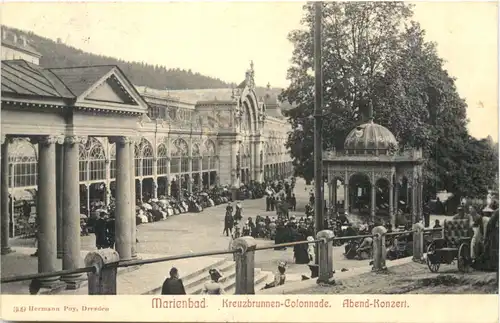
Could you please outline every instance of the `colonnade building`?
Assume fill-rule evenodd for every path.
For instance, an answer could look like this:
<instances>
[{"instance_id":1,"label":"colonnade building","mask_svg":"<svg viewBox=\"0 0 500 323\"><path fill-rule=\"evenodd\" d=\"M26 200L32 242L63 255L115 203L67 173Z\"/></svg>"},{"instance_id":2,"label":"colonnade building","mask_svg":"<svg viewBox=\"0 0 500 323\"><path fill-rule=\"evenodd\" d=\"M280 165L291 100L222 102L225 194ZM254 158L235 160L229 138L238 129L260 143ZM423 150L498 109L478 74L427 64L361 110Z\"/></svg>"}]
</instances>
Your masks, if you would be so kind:
<instances>
[{"instance_id":1,"label":"colonnade building","mask_svg":"<svg viewBox=\"0 0 500 323\"><path fill-rule=\"evenodd\" d=\"M216 184L237 187L252 180L259 182L292 174L292 163L284 145L290 128L280 111L281 105L275 93L269 88L259 93L255 86L253 64L246 73L245 79L237 88L171 91L151 89L133 85L117 66L88 66L61 68L43 68L36 64L37 60L26 60L30 52L38 59L40 55L24 41L19 43L9 41L9 56L2 54L1 97L1 248L2 254L10 252L9 237L15 233L15 221L9 199L27 191L36 192L36 211L39 224L39 272L56 271L56 256L63 257L63 269L73 269L80 266L80 226L81 208L96 199L109 203L111 195L116 199L116 248L122 259L135 257L135 203L145 196L171 195L173 186L183 187L191 191L195 186L206 187ZM74 276L65 278L69 286L77 280ZM52 279L43 282L50 286Z\"/></svg>"}]
</instances>

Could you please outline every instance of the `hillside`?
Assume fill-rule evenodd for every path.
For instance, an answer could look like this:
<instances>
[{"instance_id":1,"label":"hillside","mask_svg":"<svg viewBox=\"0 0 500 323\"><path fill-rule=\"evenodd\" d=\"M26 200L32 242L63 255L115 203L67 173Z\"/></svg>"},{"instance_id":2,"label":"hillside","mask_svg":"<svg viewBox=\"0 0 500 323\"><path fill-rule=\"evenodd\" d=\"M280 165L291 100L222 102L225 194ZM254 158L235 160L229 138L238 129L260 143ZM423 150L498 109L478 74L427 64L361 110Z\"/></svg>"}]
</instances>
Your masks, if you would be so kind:
<instances>
[{"instance_id":1,"label":"hillside","mask_svg":"<svg viewBox=\"0 0 500 323\"><path fill-rule=\"evenodd\" d=\"M101 65L118 65L127 76L134 84L159 89L191 89L224 88L231 87L231 84L218 79L195 73L190 70L186 71L178 68L168 68L164 66L151 65L144 62L128 62L110 57L92 54L46 38L37 35L31 32L27 32L13 28L1 26L19 35L25 35L29 43L39 52L43 55L40 61L40 65L44 67L61 67L78 66Z\"/></svg>"}]
</instances>

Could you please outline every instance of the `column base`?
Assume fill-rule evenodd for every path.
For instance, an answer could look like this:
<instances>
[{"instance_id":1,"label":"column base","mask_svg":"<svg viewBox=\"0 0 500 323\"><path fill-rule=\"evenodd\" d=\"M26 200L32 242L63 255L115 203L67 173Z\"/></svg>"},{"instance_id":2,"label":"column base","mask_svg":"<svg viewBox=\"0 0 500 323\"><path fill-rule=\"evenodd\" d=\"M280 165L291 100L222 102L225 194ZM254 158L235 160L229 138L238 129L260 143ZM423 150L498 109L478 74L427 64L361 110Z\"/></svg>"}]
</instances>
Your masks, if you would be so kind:
<instances>
[{"instance_id":1,"label":"column base","mask_svg":"<svg viewBox=\"0 0 500 323\"><path fill-rule=\"evenodd\" d=\"M75 290L80 288L82 284L86 279L82 276L84 275L78 275L76 276L73 275L69 276L61 277L61 282L65 283L66 285L66 289L69 290Z\"/></svg>"},{"instance_id":2,"label":"column base","mask_svg":"<svg viewBox=\"0 0 500 323\"><path fill-rule=\"evenodd\" d=\"M318 278L316 282L317 284L328 285L335 285L336 283L334 278L332 277L327 280L321 280Z\"/></svg>"},{"instance_id":3,"label":"column base","mask_svg":"<svg viewBox=\"0 0 500 323\"><path fill-rule=\"evenodd\" d=\"M51 291L62 290L66 289L66 283L61 281L59 277L49 277L51 278L46 278L40 279L41 289L48 290L50 291L48 291L42 292L46 294Z\"/></svg>"},{"instance_id":4,"label":"column base","mask_svg":"<svg viewBox=\"0 0 500 323\"><path fill-rule=\"evenodd\" d=\"M15 252L16 251L9 247L2 247L0 253L2 255L4 255Z\"/></svg>"}]
</instances>

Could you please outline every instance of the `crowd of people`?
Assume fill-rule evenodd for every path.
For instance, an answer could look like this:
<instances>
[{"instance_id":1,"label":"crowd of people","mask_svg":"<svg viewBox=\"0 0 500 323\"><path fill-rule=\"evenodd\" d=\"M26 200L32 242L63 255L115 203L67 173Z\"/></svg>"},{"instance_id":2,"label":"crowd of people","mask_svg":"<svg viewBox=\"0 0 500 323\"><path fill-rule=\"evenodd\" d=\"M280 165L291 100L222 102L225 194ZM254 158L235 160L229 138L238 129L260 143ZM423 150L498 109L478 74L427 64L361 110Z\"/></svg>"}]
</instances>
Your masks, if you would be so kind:
<instances>
[{"instance_id":1,"label":"crowd of people","mask_svg":"<svg viewBox=\"0 0 500 323\"><path fill-rule=\"evenodd\" d=\"M161 196L158 198L148 198L146 202L137 201L136 210L136 225L164 220L171 216L188 212L201 212L206 208L225 203L230 202L233 196L231 190L226 186L215 186L205 191L196 191L191 193L186 190L182 190L179 198L168 196ZM90 217L82 212L81 219L81 235L87 235L90 233L94 233L96 237L96 246L98 249L107 248L113 248L115 243L115 201L112 197L108 206L103 202L94 202L90 204ZM240 199L253 199L262 197L264 193L264 185L253 182L247 185L243 185L235 192Z\"/></svg>"}]
</instances>

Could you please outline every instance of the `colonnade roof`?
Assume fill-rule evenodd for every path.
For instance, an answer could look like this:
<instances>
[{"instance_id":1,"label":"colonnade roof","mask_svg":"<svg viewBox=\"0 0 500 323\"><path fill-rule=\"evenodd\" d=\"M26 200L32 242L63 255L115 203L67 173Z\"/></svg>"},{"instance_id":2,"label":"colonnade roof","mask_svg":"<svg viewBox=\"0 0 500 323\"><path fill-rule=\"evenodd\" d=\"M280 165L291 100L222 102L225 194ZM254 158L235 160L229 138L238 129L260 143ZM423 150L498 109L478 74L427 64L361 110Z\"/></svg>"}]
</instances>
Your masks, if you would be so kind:
<instances>
[{"instance_id":1,"label":"colonnade roof","mask_svg":"<svg viewBox=\"0 0 500 323\"><path fill-rule=\"evenodd\" d=\"M143 113L147 112L147 104L118 66L110 65L54 68L44 68L23 60L2 60L1 65L1 85L2 101L14 101L18 99L27 100L34 104L45 98L60 99L62 105L70 107L74 106L79 107L116 110L125 109L130 112Z\"/></svg>"}]
</instances>

